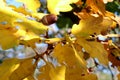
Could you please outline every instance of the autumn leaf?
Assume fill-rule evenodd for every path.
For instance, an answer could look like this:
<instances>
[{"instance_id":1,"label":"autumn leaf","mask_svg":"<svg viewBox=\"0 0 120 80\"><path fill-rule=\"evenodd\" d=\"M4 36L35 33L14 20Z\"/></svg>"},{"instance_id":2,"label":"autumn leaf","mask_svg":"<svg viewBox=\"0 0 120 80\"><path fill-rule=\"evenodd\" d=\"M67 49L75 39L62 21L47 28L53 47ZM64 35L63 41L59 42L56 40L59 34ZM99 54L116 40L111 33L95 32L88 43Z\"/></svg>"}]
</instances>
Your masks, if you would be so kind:
<instances>
[{"instance_id":1,"label":"autumn leaf","mask_svg":"<svg viewBox=\"0 0 120 80\"><path fill-rule=\"evenodd\" d=\"M41 40L39 36L31 32L29 32L29 33L25 31L20 29L18 30L17 30L14 28L9 27L9 25L4 25L0 24L0 39L1 37L0 42L2 49L7 49L11 48L20 44L23 44L27 46L31 46L31 47L35 48L35 43L36 43L39 42L37 43L41 42Z\"/></svg>"},{"instance_id":2,"label":"autumn leaf","mask_svg":"<svg viewBox=\"0 0 120 80\"><path fill-rule=\"evenodd\" d=\"M21 13L25 15L32 15L32 13L26 10L26 8L22 6L18 7L17 7L13 5L8 6L13 9L15 11Z\"/></svg>"},{"instance_id":3,"label":"autumn leaf","mask_svg":"<svg viewBox=\"0 0 120 80\"><path fill-rule=\"evenodd\" d=\"M55 48L54 50L53 57L57 58L59 63L63 64L65 61L65 64L69 65L73 65L77 64L76 61L77 63L77 59L76 59L74 50L70 47L72 46L65 44L67 45L62 46L62 44L58 44ZM62 50L59 50L60 49ZM62 54L62 55L61 56L61 54ZM68 57L68 55L69 55L69 56Z\"/></svg>"},{"instance_id":4,"label":"autumn leaf","mask_svg":"<svg viewBox=\"0 0 120 80\"><path fill-rule=\"evenodd\" d=\"M96 58L101 62L99 63L105 64L103 65L108 65L108 54L106 50L104 48L103 44L100 43L96 41L88 41L84 39L80 38L79 39L78 38L76 42L85 49L85 51L89 53L91 57Z\"/></svg>"},{"instance_id":5,"label":"autumn leaf","mask_svg":"<svg viewBox=\"0 0 120 80\"><path fill-rule=\"evenodd\" d=\"M57 14L56 15L60 13L58 12L66 12L72 10L72 6L71 8L70 4L75 3L79 0L58 0L50 1L52 0L47 0L47 7L49 11L53 14Z\"/></svg>"},{"instance_id":6,"label":"autumn leaf","mask_svg":"<svg viewBox=\"0 0 120 80\"><path fill-rule=\"evenodd\" d=\"M36 64L33 64L33 58L30 58L22 60L19 64L19 66L14 72L13 71L9 77L9 80L13 80L13 79L17 80L21 80L29 76L33 76L35 68L36 68ZM28 67L28 65L29 65L29 66Z\"/></svg>"},{"instance_id":7,"label":"autumn leaf","mask_svg":"<svg viewBox=\"0 0 120 80\"><path fill-rule=\"evenodd\" d=\"M23 41L23 40L32 41L30 39L34 40L33 42L35 43L35 42L38 42L38 38L40 40L39 35L42 34L46 32L47 28L45 25L42 24L42 23L37 22L33 20L27 19L25 15L22 15L17 12L13 11L12 9L8 8L8 7L4 6L4 10L3 7L0 6L0 13L1 15L0 16L1 19L0 19L0 22L1 24L0 24L1 32L0 32L1 34L0 34L1 39L0 42L3 49L8 49L8 48L11 48L19 44L19 42L21 40ZM6 39L9 40L6 42ZM7 28L3 26L7 26ZM35 38L35 39L32 38ZM3 23L5 23L3 24ZM36 41L35 40L36 39ZM37 39L36 39L37 38ZM14 42L14 43L13 43Z\"/></svg>"},{"instance_id":8,"label":"autumn leaf","mask_svg":"<svg viewBox=\"0 0 120 80\"><path fill-rule=\"evenodd\" d=\"M0 15L1 13L0 17L0 19L1 17L0 22L5 22L10 25L12 25L9 27L14 27L19 26L19 27L24 29L28 31L29 31L29 30L34 32L35 33L40 33L38 34L43 33L47 30L47 27L45 26L41 23L31 20L30 20L26 18L25 17L24 15L20 15L20 14L10 9L6 8L2 9L4 8L0 7Z\"/></svg>"},{"instance_id":9,"label":"autumn leaf","mask_svg":"<svg viewBox=\"0 0 120 80\"><path fill-rule=\"evenodd\" d=\"M84 60L82 50L79 51L75 48L78 47L79 47L80 50L82 48L76 45L75 46L75 42L74 45L72 39L69 35L66 35L65 38L69 45L69 48L71 46L74 53L76 59L78 63L79 65L80 63L80 67L83 69L88 69L84 66L86 66L86 61Z\"/></svg>"},{"instance_id":10,"label":"autumn leaf","mask_svg":"<svg viewBox=\"0 0 120 80\"><path fill-rule=\"evenodd\" d=\"M3 62L0 66L0 76L1 80L9 80L9 76L21 65L19 63L22 61L16 58L10 58L12 59L7 59L3 61Z\"/></svg>"},{"instance_id":11,"label":"autumn leaf","mask_svg":"<svg viewBox=\"0 0 120 80\"><path fill-rule=\"evenodd\" d=\"M89 35L96 33L94 34L99 34L103 31L106 31L111 24L112 26L112 22L114 22L110 19L106 17L102 17L101 15L95 16L89 14L85 12L80 13L76 14L79 15L77 16L81 18L81 19L78 25L76 24L74 24L72 28L72 32L75 36L80 37L86 37L91 36Z\"/></svg>"},{"instance_id":12,"label":"autumn leaf","mask_svg":"<svg viewBox=\"0 0 120 80\"><path fill-rule=\"evenodd\" d=\"M5 23L11 25L11 27L14 27L18 26L14 24L15 22L19 24L21 24L22 22L23 25L19 27L25 27L23 28L27 27L27 31L29 29L33 30L31 29L35 30L35 27L37 31L37 28L39 33L42 32L38 30L40 30L40 27L42 31L45 31L47 29L46 26L42 25L43 24L32 20L27 19L25 15L22 15L17 12L13 10L8 8L8 7L5 6L3 10L3 7L0 7L0 15L1 13L0 17L0 19L1 17L0 22L7 22ZM43 30L42 29L43 27Z\"/></svg>"},{"instance_id":13,"label":"autumn leaf","mask_svg":"<svg viewBox=\"0 0 120 80\"><path fill-rule=\"evenodd\" d=\"M49 71L50 71L50 67L47 63L46 65L41 67L40 69L40 73L38 77L39 80L45 79L46 80L50 80Z\"/></svg>"},{"instance_id":14,"label":"autumn leaf","mask_svg":"<svg viewBox=\"0 0 120 80\"><path fill-rule=\"evenodd\" d=\"M83 56L79 55L82 53L79 54L73 50L73 49L69 44L63 45L60 43L58 44L57 45L54 50L52 55L57 59L59 63L66 66L66 76L65 80L79 80L81 75L85 73L87 73L86 69L87 71L87 69L85 65L87 64L85 63L84 59L80 58Z\"/></svg>"},{"instance_id":15,"label":"autumn leaf","mask_svg":"<svg viewBox=\"0 0 120 80\"><path fill-rule=\"evenodd\" d=\"M20 40L19 43L20 44L24 44L24 46L27 46L33 48L33 49L36 48L36 43L41 43L41 39L37 36L35 38L35 35L32 39L32 37L27 39Z\"/></svg>"},{"instance_id":16,"label":"autumn leaf","mask_svg":"<svg viewBox=\"0 0 120 80\"><path fill-rule=\"evenodd\" d=\"M33 76L34 71L36 67L36 64L33 64L33 58L22 59L12 58L10 59L8 59L4 60L0 67L0 74L1 80L15 80L13 79L17 80L21 80L25 78L30 78L30 76Z\"/></svg>"},{"instance_id":17,"label":"autumn leaf","mask_svg":"<svg viewBox=\"0 0 120 80\"><path fill-rule=\"evenodd\" d=\"M43 79L48 80L65 80L65 71L66 67L64 66L56 66L56 67L51 64L52 63L47 63L46 65L41 67L40 69L40 73L38 77L39 80Z\"/></svg>"},{"instance_id":18,"label":"autumn leaf","mask_svg":"<svg viewBox=\"0 0 120 80\"><path fill-rule=\"evenodd\" d=\"M30 20L26 20L22 22L15 22L14 24L18 26L18 28L22 28L20 29L26 30L26 32L35 32L33 33L40 35L38 34L42 34L45 33L48 28L44 25L41 23L34 21ZM19 27L19 26L20 26L21 27Z\"/></svg>"},{"instance_id":19,"label":"autumn leaf","mask_svg":"<svg viewBox=\"0 0 120 80\"><path fill-rule=\"evenodd\" d=\"M15 34L17 34L17 30L15 30L15 29L10 27L6 25L1 25L0 23L0 42L2 49L8 49L12 47L14 47L14 46L19 44L19 37L21 36L17 35ZM13 44L13 42L14 42L14 43Z\"/></svg>"},{"instance_id":20,"label":"autumn leaf","mask_svg":"<svg viewBox=\"0 0 120 80\"><path fill-rule=\"evenodd\" d=\"M51 66L51 69L49 73L51 80L65 80L65 71L66 67L64 66L58 66L55 68Z\"/></svg>"},{"instance_id":21,"label":"autumn leaf","mask_svg":"<svg viewBox=\"0 0 120 80\"><path fill-rule=\"evenodd\" d=\"M39 0L18 0L16 1L24 3L25 8L29 10L31 12L32 12L36 13L38 8L41 6L39 5L41 5Z\"/></svg>"}]
</instances>

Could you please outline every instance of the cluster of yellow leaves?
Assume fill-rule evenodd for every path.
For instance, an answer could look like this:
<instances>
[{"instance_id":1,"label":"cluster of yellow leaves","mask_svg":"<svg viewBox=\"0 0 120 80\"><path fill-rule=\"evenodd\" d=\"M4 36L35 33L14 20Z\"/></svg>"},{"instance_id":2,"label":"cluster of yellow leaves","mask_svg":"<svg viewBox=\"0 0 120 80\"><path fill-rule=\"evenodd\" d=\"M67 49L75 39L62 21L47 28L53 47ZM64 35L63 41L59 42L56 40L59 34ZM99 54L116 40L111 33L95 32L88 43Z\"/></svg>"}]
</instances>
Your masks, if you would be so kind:
<instances>
[{"instance_id":1,"label":"cluster of yellow leaves","mask_svg":"<svg viewBox=\"0 0 120 80\"><path fill-rule=\"evenodd\" d=\"M23 42L24 40L28 42L30 42L28 41L33 39L34 41L32 42L37 42L39 38L40 41L39 35L44 33L47 29L48 28L41 23L37 22L38 21L28 19L27 16L23 15L25 14L20 14L21 11L18 10L18 12L11 8L12 7L7 6L3 0L0 1L3 3L0 3L4 6L0 6L0 15L1 13L0 18L0 43L3 49L7 49L16 46L14 45L18 45L20 42L21 44L21 39L22 41ZM28 2L26 2L26 1L27 0L21 1L27 4L25 5L27 8L33 10L33 13L36 13L38 8L40 4L37 0L36 1L32 0ZM35 5L36 3L39 4L33 7L33 4ZM24 7L24 11L28 12L25 9ZM30 4L31 2L32 4ZM14 8L16 8L15 6ZM32 9L31 8L32 6ZM22 43L23 44L25 43Z\"/></svg>"},{"instance_id":2,"label":"cluster of yellow leaves","mask_svg":"<svg viewBox=\"0 0 120 80\"><path fill-rule=\"evenodd\" d=\"M104 4L102 0L86 0L87 9L89 9L89 13L86 9L84 9L80 12L78 13L74 13L81 19L78 25L76 24L73 25L72 30L72 34L73 34L77 37L76 42L77 43L85 49L85 51L89 53L91 57L95 58L99 58L98 59L100 62L101 63L105 65L109 64L108 63L108 54L106 50L104 48L103 44L102 44L95 39L91 41L90 40L86 40L90 38L90 35L97 35L101 34L101 32L107 31L108 28L113 24L113 20L109 17L111 16L108 17L107 15L110 13L106 12Z\"/></svg>"},{"instance_id":3,"label":"cluster of yellow leaves","mask_svg":"<svg viewBox=\"0 0 120 80\"><path fill-rule=\"evenodd\" d=\"M56 59L57 57L58 62L66 66L66 75L65 80L74 80L72 79L76 78L76 80L78 79L78 80L82 77L79 76L88 72L87 71L86 63L82 57L79 57L83 54L81 53L76 53L73 49L69 44L63 45L61 43L57 45L54 50L53 55ZM79 58L82 60L78 60L78 56Z\"/></svg>"},{"instance_id":4,"label":"cluster of yellow leaves","mask_svg":"<svg viewBox=\"0 0 120 80\"><path fill-rule=\"evenodd\" d=\"M5 61L1 64L3 65L0 65L0 74L1 80L20 80L31 77L32 79L34 71L36 67L36 66L35 62L33 65L33 58L23 59L11 58L13 59L9 59L3 60ZM30 80L32 80L31 78Z\"/></svg>"},{"instance_id":5,"label":"cluster of yellow leaves","mask_svg":"<svg viewBox=\"0 0 120 80\"><path fill-rule=\"evenodd\" d=\"M40 70L41 73L40 74L38 77L39 80L43 80L41 79L48 80L74 80L72 79L77 80L97 80L97 76L95 74L91 73L92 74L87 74L83 76L80 75L79 67L77 68L76 69L71 67L71 69L66 69L70 67L68 66L69 67L61 66L54 66L50 63L45 64L47 65L41 67Z\"/></svg>"},{"instance_id":6,"label":"cluster of yellow leaves","mask_svg":"<svg viewBox=\"0 0 120 80\"><path fill-rule=\"evenodd\" d=\"M75 13L80 19L79 25L75 24L74 24L71 31L73 35L75 35L76 40L72 40L72 38L68 36L65 36L65 39L60 39L56 38L50 39L46 39L46 42L47 41L51 44L55 42L60 42L55 47L53 51L51 56L57 59L59 65L55 66L50 62L46 62L46 65L42 66L40 69L40 73L38 76L38 80L97 80L97 76L95 74L89 73L87 68L87 64L84 58L84 54L82 51L83 48L92 58L97 58L100 62L101 63L105 65L108 65L108 54L106 50L105 51L104 46L95 39L91 41L92 40L88 40L90 37L90 35L99 34L103 31L105 31L112 25L113 21L110 17L108 12L106 12L105 7L103 0L86 0L86 5L81 12ZM41 19L42 14L37 13L37 10L40 6L39 0L16 0L25 4L24 5L24 6L17 8L14 6L7 6L7 4L3 1L5 0L1 0L2 6L0 6L0 43L3 49L7 49L19 44L23 44L27 46L32 46L30 47L35 48L35 42L40 42L41 39L40 39L39 35L44 33L47 29L48 28L41 23L36 22L35 20L31 20L27 18L27 16L31 16L37 18L37 19ZM19 80L34 80L34 79L33 75L36 67L36 63L33 63L33 58L24 59L20 59L12 58L14 59L9 59L4 61L0 67L0 76L1 80L14 80L12 79ZM82 0L56 0L50 1L52 0L47 0L47 7L50 12L50 13L58 15L60 11L61 12L64 12L72 10L72 8L70 5L71 3L82 4ZM63 44L61 41L63 40L67 42Z\"/></svg>"}]
</instances>

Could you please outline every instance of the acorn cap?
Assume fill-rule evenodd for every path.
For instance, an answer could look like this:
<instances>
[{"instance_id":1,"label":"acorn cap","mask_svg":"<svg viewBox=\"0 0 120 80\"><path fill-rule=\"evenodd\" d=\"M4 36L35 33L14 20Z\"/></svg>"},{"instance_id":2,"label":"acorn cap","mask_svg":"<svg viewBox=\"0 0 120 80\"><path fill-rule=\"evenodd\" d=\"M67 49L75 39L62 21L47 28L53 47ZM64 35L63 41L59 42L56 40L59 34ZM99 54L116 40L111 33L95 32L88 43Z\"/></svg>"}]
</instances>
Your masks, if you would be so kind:
<instances>
[{"instance_id":1,"label":"acorn cap","mask_svg":"<svg viewBox=\"0 0 120 80\"><path fill-rule=\"evenodd\" d=\"M40 21L45 25L49 25L55 23L57 20L57 16L53 14L48 14L50 15L45 15Z\"/></svg>"}]
</instances>

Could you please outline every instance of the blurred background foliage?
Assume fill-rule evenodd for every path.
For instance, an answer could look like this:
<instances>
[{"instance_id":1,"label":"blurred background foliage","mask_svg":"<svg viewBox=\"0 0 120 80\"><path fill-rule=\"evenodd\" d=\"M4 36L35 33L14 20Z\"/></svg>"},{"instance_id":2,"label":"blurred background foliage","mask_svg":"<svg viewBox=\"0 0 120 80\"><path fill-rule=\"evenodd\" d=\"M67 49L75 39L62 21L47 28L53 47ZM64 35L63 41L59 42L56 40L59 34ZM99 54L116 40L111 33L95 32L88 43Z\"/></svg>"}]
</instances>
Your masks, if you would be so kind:
<instances>
[{"instance_id":1,"label":"blurred background foliage","mask_svg":"<svg viewBox=\"0 0 120 80\"><path fill-rule=\"evenodd\" d=\"M120 0L113 0L113 2L108 2L106 5L106 10L111 11L109 12L116 13L118 15L120 15Z\"/></svg>"}]
</instances>

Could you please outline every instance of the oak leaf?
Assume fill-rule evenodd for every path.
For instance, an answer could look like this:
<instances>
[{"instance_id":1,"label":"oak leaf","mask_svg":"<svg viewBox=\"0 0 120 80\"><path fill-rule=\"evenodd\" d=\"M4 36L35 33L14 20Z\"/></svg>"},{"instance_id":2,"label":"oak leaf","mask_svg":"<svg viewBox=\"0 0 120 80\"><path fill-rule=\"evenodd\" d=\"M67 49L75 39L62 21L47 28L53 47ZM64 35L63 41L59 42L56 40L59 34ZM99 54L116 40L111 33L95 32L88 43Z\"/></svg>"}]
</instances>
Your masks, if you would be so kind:
<instances>
[{"instance_id":1,"label":"oak leaf","mask_svg":"<svg viewBox=\"0 0 120 80\"><path fill-rule=\"evenodd\" d=\"M12 26L9 27L14 27L19 26L18 29L21 28L26 29L24 30L30 31L28 30L35 32L33 33L38 33L38 34L46 32L44 31L47 30L47 27L45 26L41 23L37 22L33 20L30 20L25 17L25 15L22 15L12 10L5 7L3 10L3 7L0 7L0 15L1 13L0 17L0 19L1 17L0 22L7 22L5 23Z\"/></svg>"},{"instance_id":2,"label":"oak leaf","mask_svg":"<svg viewBox=\"0 0 120 80\"><path fill-rule=\"evenodd\" d=\"M52 65L52 64L48 62L48 63L40 68L40 72L41 72L38 77L39 80L43 79L48 80L65 80L65 73L66 67L64 66L56 66L56 67Z\"/></svg>"},{"instance_id":3,"label":"oak leaf","mask_svg":"<svg viewBox=\"0 0 120 80\"><path fill-rule=\"evenodd\" d=\"M80 13L76 14L79 15L77 16L81 18L81 19L78 25L76 24L74 24L72 28L72 32L75 36L80 37L86 37L91 36L89 35L96 33L94 34L99 34L103 31L106 31L111 24L112 26L112 22L114 22L110 19L106 17L102 17L101 15L94 16L85 12Z\"/></svg>"},{"instance_id":4,"label":"oak leaf","mask_svg":"<svg viewBox=\"0 0 120 80\"><path fill-rule=\"evenodd\" d=\"M89 53L92 58L97 58L99 60L101 64L108 65L108 54L106 50L104 48L103 44L100 43L96 41L87 41L87 40L83 38L84 39L80 38L76 41L76 42L85 49L85 51Z\"/></svg>"},{"instance_id":5,"label":"oak leaf","mask_svg":"<svg viewBox=\"0 0 120 80\"><path fill-rule=\"evenodd\" d=\"M66 12L72 10L72 6L71 8L70 4L75 3L80 0L58 0L50 1L52 0L47 0L47 7L49 11L53 14L57 14L56 15L60 13L58 12Z\"/></svg>"},{"instance_id":6,"label":"oak leaf","mask_svg":"<svg viewBox=\"0 0 120 80\"><path fill-rule=\"evenodd\" d=\"M24 44L26 46L32 46L30 47L35 48L35 43L38 42L38 44L41 40L39 36L31 32L27 32L23 30L19 29L19 30L14 29L16 28L9 27L9 25L4 25L0 24L0 39L1 37L0 42L2 49L7 49L11 48L20 44Z\"/></svg>"},{"instance_id":7,"label":"oak leaf","mask_svg":"<svg viewBox=\"0 0 120 80\"><path fill-rule=\"evenodd\" d=\"M32 15L32 13L26 10L27 9L22 6L18 7L17 7L13 5L8 6L13 9L15 11L21 13L25 15Z\"/></svg>"},{"instance_id":8,"label":"oak leaf","mask_svg":"<svg viewBox=\"0 0 120 80\"><path fill-rule=\"evenodd\" d=\"M74 49L72 48L75 48L68 44L63 45L60 43L58 44L57 45L54 50L52 55L57 59L59 63L66 66L66 71L65 80L79 80L81 75L85 73L87 73L86 63L84 59L83 59L81 55L83 53L76 53L78 52Z\"/></svg>"},{"instance_id":9,"label":"oak leaf","mask_svg":"<svg viewBox=\"0 0 120 80\"><path fill-rule=\"evenodd\" d=\"M4 25L0 24L0 42L2 49L8 49L15 46L19 44L19 39L20 35L17 35L17 30L16 30L13 28L9 27L9 25Z\"/></svg>"},{"instance_id":10,"label":"oak leaf","mask_svg":"<svg viewBox=\"0 0 120 80\"><path fill-rule=\"evenodd\" d=\"M27 19L25 15L22 15L15 11L5 6L2 7L0 5L0 15L1 13L0 18L1 18L0 21L0 30L1 30L0 34L1 32L0 36L2 39L1 38L0 43L4 50L5 49L11 48L13 47L17 45L18 45L20 40L24 40L31 41L31 39L35 41L32 42L36 43L34 42L38 42L38 38L40 41L39 35L44 33L47 29L48 28L41 23L37 22L33 20ZM5 41L8 40L7 42ZM2 8L4 7L4 9Z\"/></svg>"},{"instance_id":11,"label":"oak leaf","mask_svg":"<svg viewBox=\"0 0 120 80\"><path fill-rule=\"evenodd\" d=\"M27 77L32 76L33 76L36 66L37 65L33 63L33 58L30 58L22 60L19 64L19 68L18 66L17 68L14 72L13 71L9 77L10 80L15 80L13 79L17 80L21 80ZM29 66L28 67L28 65L29 65Z\"/></svg>"},{"instance_id":12,"label":"oak leaf","mask_svg":"<svg viewBox=\"0 0 120 80\"><path fill-rule=\"evenodd\" d=\"M22 59L12 58L11 59L7 59L3 61L3 62L0 66L0 74L1 80L9 80L10 75L20 66L20 61L21 63Z\"/></svg>"},{"instance_id":13,"label":"oak leaf","mask_svg":"<svg viewBox=\"0 0 120 80\"><path fill-rule=\"evenodd\" d=\"M24 3L25 8L29 10L31 12L32 12L36 13L38 8L41 6L39 5L41 5L39 0L18 0L16 1Z\"/></svg>"}]
</instances>

